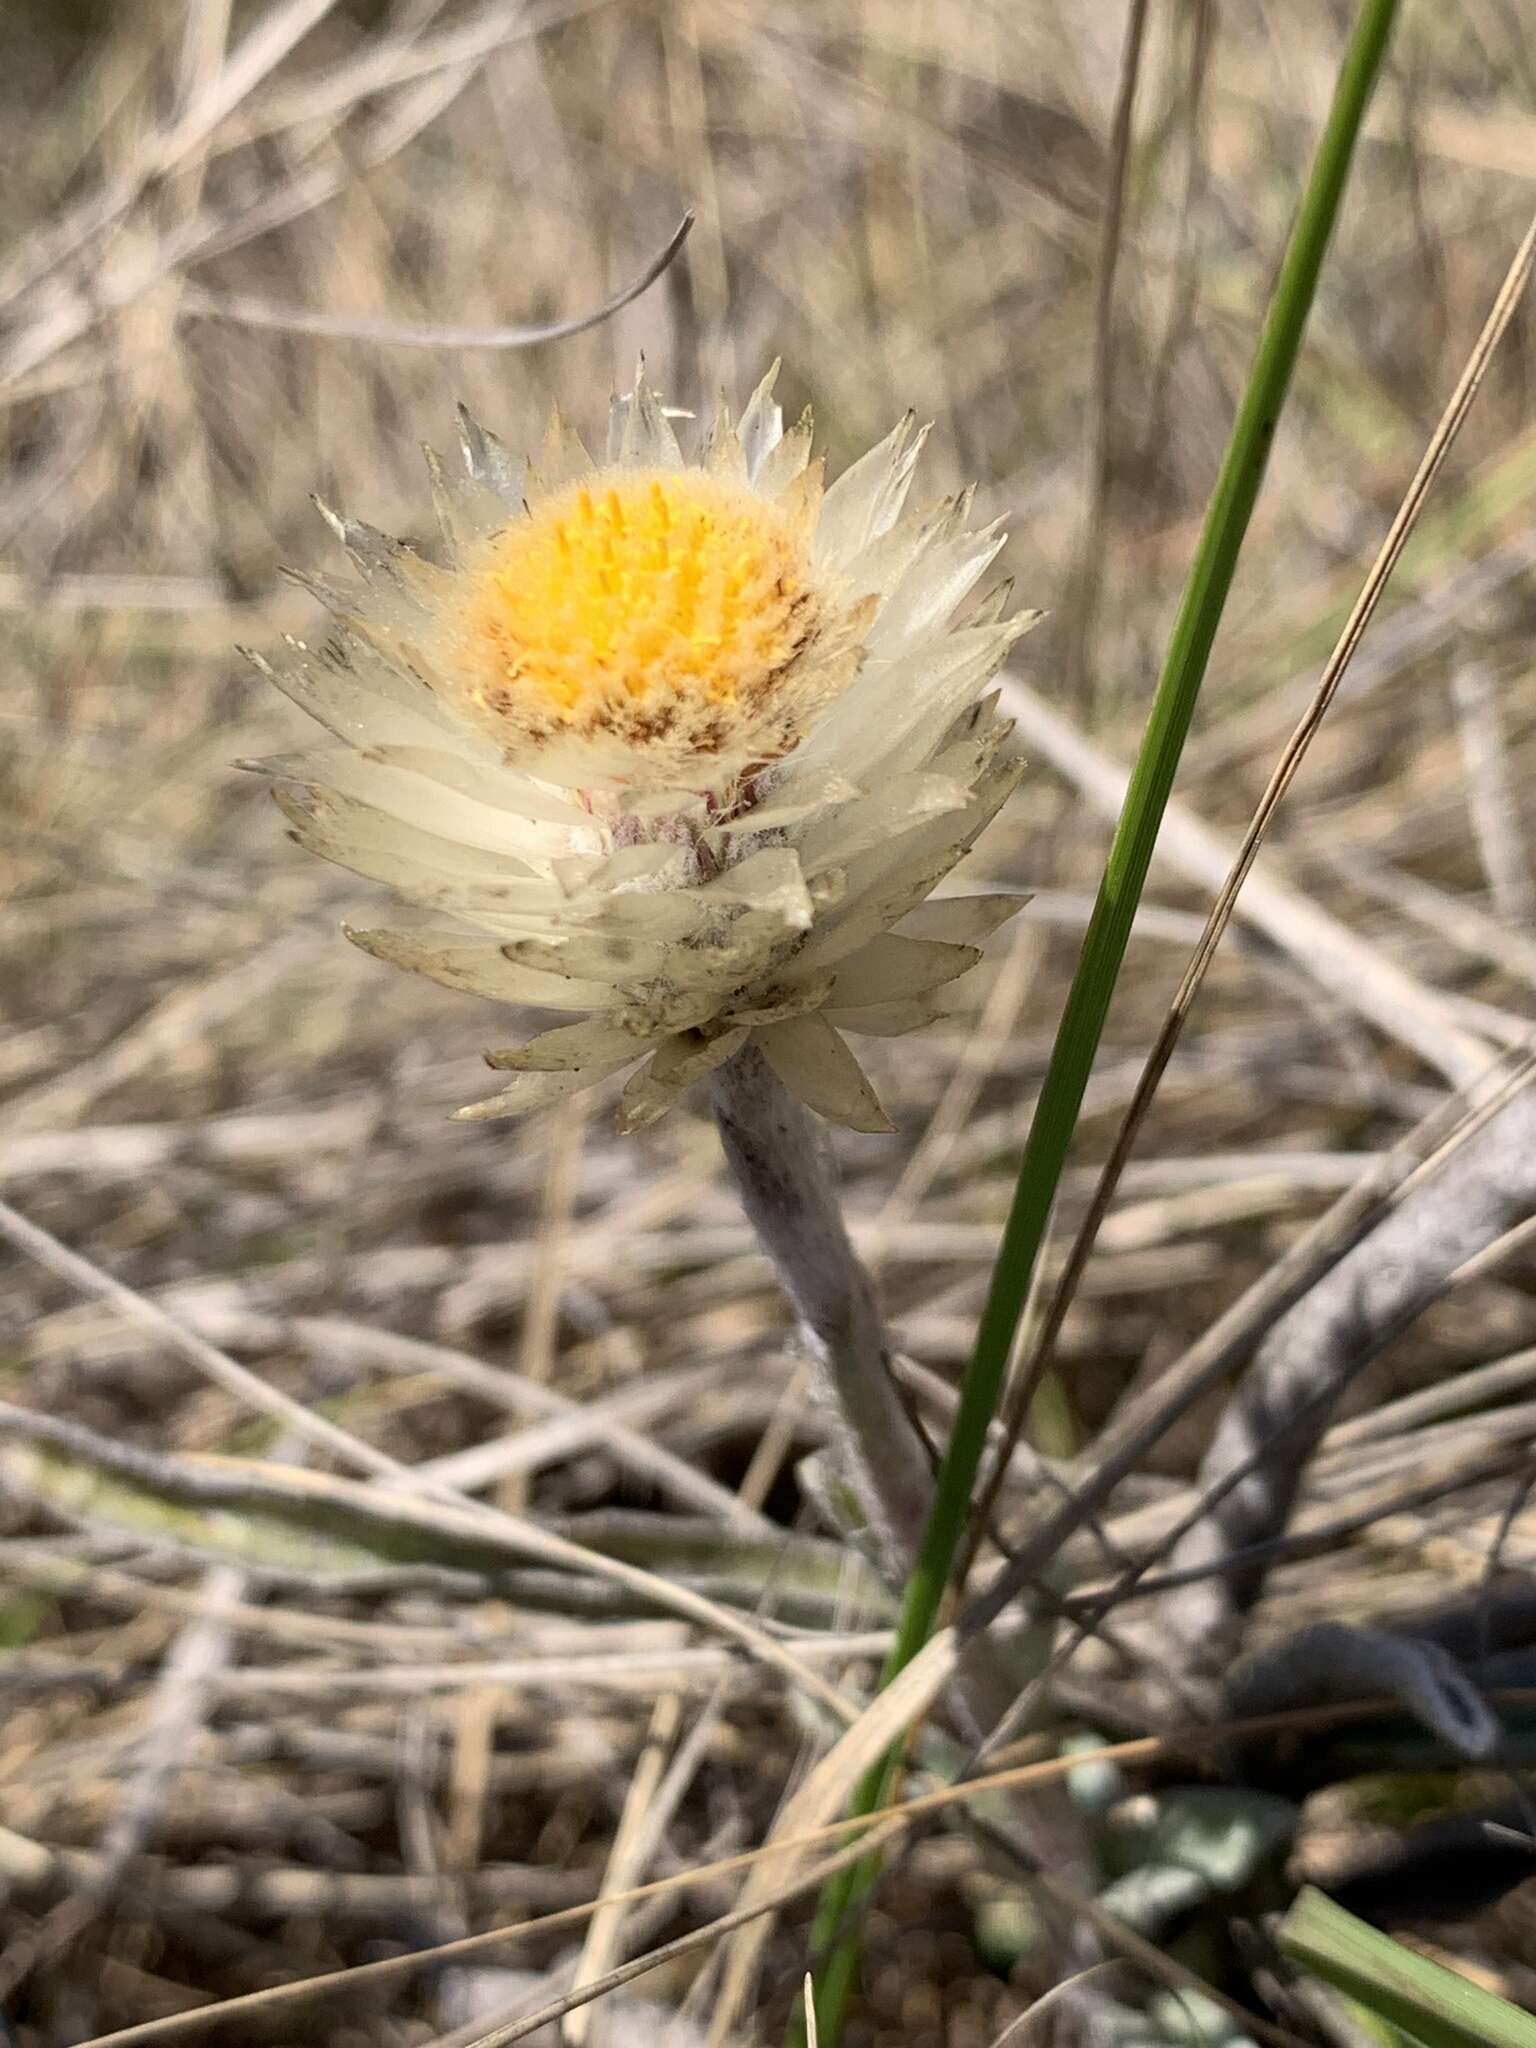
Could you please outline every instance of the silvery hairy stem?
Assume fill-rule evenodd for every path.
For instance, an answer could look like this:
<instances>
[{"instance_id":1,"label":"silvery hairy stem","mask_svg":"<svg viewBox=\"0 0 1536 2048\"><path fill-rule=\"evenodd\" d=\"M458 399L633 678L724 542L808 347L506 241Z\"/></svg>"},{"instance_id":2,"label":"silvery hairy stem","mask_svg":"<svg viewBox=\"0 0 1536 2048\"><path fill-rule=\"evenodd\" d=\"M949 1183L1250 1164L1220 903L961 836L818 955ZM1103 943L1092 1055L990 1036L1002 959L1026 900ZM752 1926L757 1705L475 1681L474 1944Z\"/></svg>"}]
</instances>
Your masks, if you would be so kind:
<instances>
[{"instance_id":1,"label":"silvery hairy stem","mask_svg":"<svg viewBox=\"0 0 1536 2048\"><path fill-rule=\"evenodd\" d=\"M1536 1205L1536 1090L1526 1085L1401 1202L1268 1331L1231 1397L1200 1468L1199 1489L1213 1504L1171 1553L1172 1568L1206 1567L1206 1574L1160 1600L1157 1621L1164 1638L1183 1647L1192 1675L1223 1677L1266 1581L1270 1561L1263 1547L1285 1533L1305 1469L1340 1400L1360 1372L1455 1280L1456 1272L1530 1217Z\"/></svg>"},{"instance_id":2,"label":"silvery hairy stem","mask_svg":"<svg viewBox=\"0 0 1536 2048\"><path fill-rule=\"evenodd\" d=\"M933 1492L929 1456L900 1398L891 1369L891 1346L870 1279L848 1237L820 1134L806 1110L783 1087L762 1055L749 1044L713 1076L714 1110L723 1145L748 1215L799 1318L803 1338L816 1366L821 1397L832 1410L839 1442L880 1547L882 1565L893 1584L903 1581L917 1555ZM1014 1646L984 1631L971 1643L951 1705L960 1726L973 1741L994 1727L1015 1701L1022 1683L1037 1675L1042 1645L1027 1638ZM1081 1883L1090 1882L1091 1860L1078 1817L1060 1787L1033 1796L1013 1817L1018 1840L1031 1862Z\"/></svg>"},{"instance_id":3,"label":"silvery hairy stem","mask_svg":"<svg viewBox=\"0 0 1536 2048\"><path fill-rule=\"evenodd\" d=\"M739 1187L745 1208L796 1312L807 1348L816 1366L821 1396L833 1411L852 1478L880 1544L882 1564L899 1580L916 1552L932 1496L928 1457L901 1400L890 1369L890 1346L871 1281L849 1239L817 1129L808 1113L783 1087L760 1052L749 1045L718 1070L713 1080L714 1110L727 1159Z\"/></svg>"}]
</instances>

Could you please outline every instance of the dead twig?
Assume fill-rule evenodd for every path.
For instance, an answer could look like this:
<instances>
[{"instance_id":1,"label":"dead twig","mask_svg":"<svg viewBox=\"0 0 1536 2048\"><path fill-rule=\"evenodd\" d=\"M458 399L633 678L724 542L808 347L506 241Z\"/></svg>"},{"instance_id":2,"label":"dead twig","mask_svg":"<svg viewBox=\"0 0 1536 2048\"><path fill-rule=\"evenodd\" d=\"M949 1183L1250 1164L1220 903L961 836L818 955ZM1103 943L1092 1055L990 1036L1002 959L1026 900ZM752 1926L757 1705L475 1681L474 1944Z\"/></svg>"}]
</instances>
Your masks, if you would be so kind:
<instances>
[{"instance_id":1,"label":"dead twig","mask_svg":"<svg viewBox=\"0 0 1536 2048\"><path fill-rule=\"evenodd\" d=\"M1304 1467L1340 1396L1356 1375L1437 1296L1452 1276L1514 1224L1526 1221L1536 1203L1536 1098L1526 1089L1505 1105L1433 1177L1366 1236L1276 1324L1263 1342L1224 1414L1200 1470L1201 1489L1208 1501L1219 1486L1226 1491L1172 1552L1173 1567L1218 1564L1237 1550L1278 1536L1284 1529ZM1264 1583L1263 1566L1234 1569L1169 1595L1159 1609L1159 1627L1170 1633L1195 1671L1212 1677L1232 1651L1234 1638Z\"/></svg>"},{"instance_id":2,"label":"dead twig","mask_svg":"<svg viewBox=\"0 0 1536 2048\"><path fill-rule=\"evenodd\" d=\"M604 323L643 294L668 268L690 234L696 217L690 209L641 272L598 305L580 313L545 323L493 326L419 323L359 314L332 314L318 310L270 303L244 294L218 294L193 285L184 288L179 308L180 316L227 321L250 327L318 337L424 349L516 350L569 338Z\"/></svg>"}]
</instances>

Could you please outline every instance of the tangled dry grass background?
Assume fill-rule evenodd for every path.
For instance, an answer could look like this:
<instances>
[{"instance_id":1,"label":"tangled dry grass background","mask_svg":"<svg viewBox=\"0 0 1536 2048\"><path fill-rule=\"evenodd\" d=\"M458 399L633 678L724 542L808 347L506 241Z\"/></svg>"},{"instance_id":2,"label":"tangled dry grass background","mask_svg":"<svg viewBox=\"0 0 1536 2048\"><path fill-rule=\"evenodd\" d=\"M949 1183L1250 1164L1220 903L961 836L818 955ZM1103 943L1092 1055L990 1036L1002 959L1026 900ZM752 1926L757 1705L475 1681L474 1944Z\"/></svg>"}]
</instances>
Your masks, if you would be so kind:
<instances>
[{"instance_id":1,"label":"tangled dry grass background","mask_svg":"<svg viewBox=\"0 0 1536 2048\"><path fill-rule=\"evenodd\" d=\"M827 1547L784 1552L783 1531L821 1529L796 1469L820 1442L775 1294L698 1113L622 1144L579 1106L509 1129L448 1124L504 1027L487 1006L385 970L339 940L366 887L296 854L240 758L282 751L299 723L233 653L315 623L279 565L324 562L315 491L406 535L430 525L419 440L448 445L457 398L519 446L555 400L592 431L640 352L672 403L703 409L783 355L786 406L812 401L834 467L911 406L933 421L928 489L978 477L983 510L1008 514L1019 597L1049 611L1018 672L1090 751L1024 719L1037 770L968 870L1036 893L940 1029L875 1050L898 1140L839 1139L849 1209L935 1429L969 1343L1020 1145L1107 837L1105 768L1128 759L1337 55L1339 10L1317 3L1152 8L1126 158L1114 140L1124 9L854 0L770 8L703 0L45 7L1 27L0 1009L0 1197L217 1351L381 1453L797 1632L794 1650L857 1694L887 1616L865 1578ZM0 2037L44 2048L560 1907L754 1846L822 1732L776 1671L610 1585L549 1567L476 1574L455 1552L368 1564L295 1549L280 1570L227 1562L126 1530L105 1478L71 1521L38 1506L24 1422L5 1424L0 1562ZM1528 310L1515 326L1200 1003L1061 1339L1065 1381L1081 1433L1143 1389L1479 1056L1526 1041L1533 1000L1532 338ZM1230 841L1247 817L1520 238L1536 173L1536 38L1512 6L1410 7L1372 121L1178 794L1184 814L1137 932L1057 1228L1071 1227L1209 901L1198 827ZM1446 1293L1362 1380L1311 1473L1259 1629L1432 1606L1534 1558L1536 1512L1515 1495L1536 1439L1536 1274L1523 1241ZM4 1400L168 1460L220 1451L325 1473L333 1462L146 1320L13 1233L0 1258ZM989 2043L1034 1993L1016 1880L961 1828L924 1836L897 1867L873 1914L856 2041ZM448 2045L730 1908L735 1874L462 1965L244 2018L220 2040ZM580 313L641 269L689 206L698 224L660 283L601 327L527 352L360 337L358 319L487 329ZM1292 1871L1358 1853L1408 1798L1352 1793L1346 1757L1305 1808ZM594 2007L592 2039L648 2041L666 2010L706 2022L716 1987L702 1946L637 1985L654 2007ZM1177 1515L1216 1404L1181 1424L1115 1504L1127 1543ZM1529 1998L1532 1918L1519 1893L1436 1941ZM783 2017L803 1966L803 1907L768 1953L760 2024ZM1416 1815L1489 1795L1465 1772L1406 1801ZM1123 169L1125 232L1105 295L1102 217ZM1395 1033L1358 996L1381 983L1404 1008Z\"/></svg>"}]
</instances>

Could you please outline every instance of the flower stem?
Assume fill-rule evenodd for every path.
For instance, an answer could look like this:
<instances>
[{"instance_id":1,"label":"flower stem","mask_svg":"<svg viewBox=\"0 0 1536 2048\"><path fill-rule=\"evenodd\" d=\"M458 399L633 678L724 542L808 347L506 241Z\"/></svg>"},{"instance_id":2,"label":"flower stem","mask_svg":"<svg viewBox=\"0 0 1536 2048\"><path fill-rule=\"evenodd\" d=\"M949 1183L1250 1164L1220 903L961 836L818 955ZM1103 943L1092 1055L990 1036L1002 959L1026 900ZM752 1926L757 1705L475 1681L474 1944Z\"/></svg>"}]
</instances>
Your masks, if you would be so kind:
<instances>
[{"instance_id":1,"label":"flower stem","mask_svg":"<svg viewBox=\"0 0 1536 2048\"><path fill-rule=\"evenodd\" d=\"M818 1132L806 1110L785 1090L760 1052L749 1044L718 1070L713 1080L714 1108L723 1146L750 1219L797 1313L803 1334L844 1437L854 1480L892 1579L899 1583L911 1567L931 1508L932 1484L928 1457L906 1412L890 1371L890 1347L871 1280L849 1240Z\"/></svg>"}]
</instances>

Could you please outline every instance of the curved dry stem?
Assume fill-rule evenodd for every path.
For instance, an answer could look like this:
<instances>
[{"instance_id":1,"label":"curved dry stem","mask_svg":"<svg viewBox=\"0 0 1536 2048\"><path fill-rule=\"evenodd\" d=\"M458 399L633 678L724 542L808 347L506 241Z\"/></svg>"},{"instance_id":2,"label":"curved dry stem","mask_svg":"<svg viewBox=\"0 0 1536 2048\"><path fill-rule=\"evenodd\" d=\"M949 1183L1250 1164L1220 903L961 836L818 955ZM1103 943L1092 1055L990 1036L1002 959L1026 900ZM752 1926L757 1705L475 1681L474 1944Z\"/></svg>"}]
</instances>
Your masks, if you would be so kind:
<instances>
[{"instance_id":1,"label":"curved dry stem","mask_svg":"<svg viewBox=\"0 0 1536 2048\"><path fill-rule=\"evenodd\" d=\"M1220 1496L1172 1553L1173 1567L1209 1566L1214 1575L1170 1593L1159 1606L1159 1629L1177 1640L1203 1674L1219 1673L1265 1580L1264 1562L1236 1566L1235 1555L1284 1532L1301 1475L1343 1392L1358 1373L1439 1294L1462 1266L1536 1208L1536 1095L1528 1087L1509 1101L1436 1173L1381 1222L1269 1331L1223 1416L1199 1474L1202 1496Z\"/></svg>"}]
</instances>

